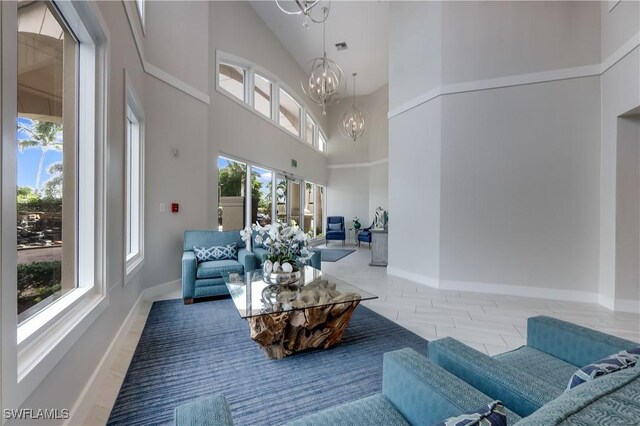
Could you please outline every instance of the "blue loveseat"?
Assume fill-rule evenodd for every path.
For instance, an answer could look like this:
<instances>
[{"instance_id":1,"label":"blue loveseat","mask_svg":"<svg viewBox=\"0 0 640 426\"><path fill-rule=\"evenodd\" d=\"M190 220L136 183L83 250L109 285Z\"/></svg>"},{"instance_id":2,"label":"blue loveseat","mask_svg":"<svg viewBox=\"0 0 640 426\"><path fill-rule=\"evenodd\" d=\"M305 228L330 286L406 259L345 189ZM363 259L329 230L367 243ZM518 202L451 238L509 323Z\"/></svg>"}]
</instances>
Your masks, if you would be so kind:
<instances>
[{"instance_id":1,"label":"blue loveseat","mask_svg":"<svg viewBox=\"0 0 640 426\"><path fill-rule=\"evenodd\" d=\"M223 278L224 274L235 273L243 274L245 270L250 271L256 269L257 265L255 256L245 248L245 243L241 240L239 230L227 231L192 230L184 232L184 250L182 260L182 276L183 298L185 304L193 304L194 298L198 298L228 294ZM201 262L197 262L193 247L207 247L228 245L234 243L238 246L238 260L218 260Z\"/></svg>"},{"instance_id":2,"label":"blue loveseat","mask_svg":"<svg viewBox=\"0 0 640 426\"><path fill-rule=\"evenodd\" d=\"M382 393L324 409L291 421L288 426L316 426L431 425L501 398L505 405L509 425L526 426L563 426L586 425L603 426L640 424L640 365L613 373L564 391L569 379L566 375L570 369L571 374L594 357L600 359L621 349L631 349L636 343L548 317L538 317L529 319L528 332L528 345L498 357L491 358L478 352L474 353L462 344L451 346L453 339L442 339L428 343L429 357L453 370L448 362L458 350L461 354L456 360L462 365L455 375L409 348L384 354ZM177 406L173 416L176 425L233 425L232 417L223 395L216 394ZM525 417L516 413L528 404L539 404L536 409ZM478 379L468 379L475 387L458 377L461 372L477 374ZM511 368L518 366L529 373L525 377ZM564 373L558 360L572 365ZM555 387L551 382L564 383ZM488 389L486 393L476 388ZM523 377L532 383L524 382Z\"/></svg>"}]
</instances>

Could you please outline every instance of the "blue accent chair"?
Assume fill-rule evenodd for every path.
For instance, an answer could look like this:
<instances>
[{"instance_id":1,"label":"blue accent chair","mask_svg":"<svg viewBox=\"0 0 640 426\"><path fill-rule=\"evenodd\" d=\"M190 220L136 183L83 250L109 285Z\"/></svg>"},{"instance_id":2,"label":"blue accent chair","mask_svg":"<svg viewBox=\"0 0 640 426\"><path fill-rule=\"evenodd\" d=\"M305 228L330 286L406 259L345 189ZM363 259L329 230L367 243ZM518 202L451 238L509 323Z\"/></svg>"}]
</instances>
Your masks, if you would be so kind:
<instances>
[{"instance_id":1,"label":"blue accent chair","mask_svg":"<svg viewBox=\"0 0 640 426\"><path fill-rule=\"evenodd\" d=\"M572 375L580 368L620 351L638 347L638 343L546 316L530 317L527 322L527 345L512 351L491 357L449 337L431 341L428 345L428 358L436 364L444 368L492 398L501 400L506 406L521 416L528 416L543 406L563 394Z\"/></svg>"},{"instance_id":2,"label":"blue accent chair","mask_svg":"<svg viewBox=\"0 0 640 426\"><path fill-rule=\"evenodd\" d=\"M223 276L230 273L236 273L243 274L245 270L254 270L256 266L256 257L245 248L245 244L240 237L239 230L228 231L196 230L190 230L184 232L184 250L182 260L182 276L183 298L185 304L192 304L195 298L200 298L228 294ZM198 262L192 247L207 247L228 245L236 242L238 249L238 260L223 260Z\"/></svg>"},{"instance_id":3,"label":"blue accent chair","mask_svg":"<svg viewBox=\"0 0 640 426\"><path fill-rule=\"evenodd\" d=\"M373 221L369 228L365 228L359 231L357 235L358 245L359 247L361 242L365 242L369 243L369 249L371 246L372 238L371 227L372 229L374 225Z\"/></svg>"},{"instance_id":4,"label":"blue accent chair","mask_svg":"<svg viewBox=\"0 0 640 426\"><path fill-rule=\"evenodd\" d=\"M325 238L327 243L331 240L335 240L342 241L342 244L345 245L346 235L344 221L344 216L327 216L327 225L325 233Z\"/></svg>"},{"instance_id":5,"label":"blue accent chair","mask_svg":"<svg viewBox=\"0 0 640 426\"><path fill-rule=\"evenodd\" d=\"M257 235L257 231L253 231L252 236L252 251L256 258L256 268L262 268L262 265L268 254L268 249L264 245L255 243L255 239ZM309 262L310 265L315 268L321 270L321 252L314 252ZM299 263L299 267L303 264Z\"/></svg>"}]
</instances>

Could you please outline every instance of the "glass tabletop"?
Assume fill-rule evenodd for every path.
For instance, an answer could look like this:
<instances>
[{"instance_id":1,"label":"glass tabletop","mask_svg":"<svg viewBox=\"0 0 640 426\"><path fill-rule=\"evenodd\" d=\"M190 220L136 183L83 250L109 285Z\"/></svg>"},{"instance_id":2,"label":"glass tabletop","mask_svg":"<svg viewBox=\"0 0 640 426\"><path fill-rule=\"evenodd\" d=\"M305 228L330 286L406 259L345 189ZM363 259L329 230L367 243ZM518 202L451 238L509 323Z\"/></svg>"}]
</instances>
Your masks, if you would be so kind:
<instances>
[{"instance_id":1,"label":"glass tabletop","mask_svg":"<svg viewBox=\"0 0 640 426\"><path fill-rule=\"evenodd\" d=\"M345 281L323 272L310 266L306 266L301 272L300 285L288 285L270 286L262 280L262 270L257 270L244 274L229 274L224 277L226 285L233 301L241 317L245 318L314 307L326 306L364 300L376 299L377 296L367 292Z\"/></svg>"}]
</instances>

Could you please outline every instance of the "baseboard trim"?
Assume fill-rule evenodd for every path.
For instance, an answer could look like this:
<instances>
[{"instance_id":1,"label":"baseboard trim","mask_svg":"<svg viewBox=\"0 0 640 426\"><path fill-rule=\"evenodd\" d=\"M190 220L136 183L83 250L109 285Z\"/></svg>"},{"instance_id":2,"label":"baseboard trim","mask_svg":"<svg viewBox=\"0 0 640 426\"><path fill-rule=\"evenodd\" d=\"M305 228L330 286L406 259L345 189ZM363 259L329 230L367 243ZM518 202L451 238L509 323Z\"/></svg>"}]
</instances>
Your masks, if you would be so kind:
<instances>
[{"instance_id":1,"label":"baseboard trim","mask_svg":"<svg viewBox=\"0 0 640 426\"><path fill-rule=\"evenodd\" d=\"M387 268L387 274L391 275L409 280L432 288L437 289L441 288L439 281L427 275L410 272L397 268L393 266L389 265Z\"/></svg>"},{"instance_id":2,"label":"baseboard trim","mask_svg":"<svg viewBox=\"0 0 640 426\"><path fill-rule=\"evenodd\" d=\"M108 374L133 324L135 317L139 313L143 302L150 300L172 291L181 286L181 280L176 280L165 283L144 289L136 300L108 347L91 376L84 387L70 411L71 415L64 424L69 425L83 424L100 391L100 386Z\"/></svg>"},{"instance_id":3,"label":"baseboard trim","mask_svg":"<svg viewBox=\"0 0 640 426\"><path fill-rule=\"evenodd\" d=\"M626 299L616 299L614 303L614 310L617 312L624 312L631 313L640 314L640 300Z\"/></svg>"},{"instance_id":4,"label":"baseboard trim","mask_svg":"<svg viewBox=\"0 0 640 426\"><path fill-rule=\"evenodd\" d=\"M599 304L599 296L597 293L572 290L556 289L540 287L521 286L513 285L463 281L449 280L441 280L440 284L440 288L449 290L474 292L515 296L564 301L571 301L585 303Z\"/></svg>"}]
</instances>

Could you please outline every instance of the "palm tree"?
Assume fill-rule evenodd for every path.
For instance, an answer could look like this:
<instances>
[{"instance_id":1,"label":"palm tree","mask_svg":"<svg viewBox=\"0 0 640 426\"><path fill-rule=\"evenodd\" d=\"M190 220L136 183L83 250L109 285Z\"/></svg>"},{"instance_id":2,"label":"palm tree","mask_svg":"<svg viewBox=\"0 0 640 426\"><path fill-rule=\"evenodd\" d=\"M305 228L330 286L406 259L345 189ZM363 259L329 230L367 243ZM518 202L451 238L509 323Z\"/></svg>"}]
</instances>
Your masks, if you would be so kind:
<instances>
[{"instance_id":1,"label":"palm tree","mask_svg":"<svg viewBox=\"0 0 640 426\"><path fill-rule=\"evenodd\" d=\"M25 149L40 148L41 153L36 178L36 185L35 190L39 195L40 183L46 153L51 150L62 150L62 142L58 140L58 135L62 130L62 125L57 123L49 122L45 121L33 120L32 124L30 127L18 122L18 130L23 132L28 135L28 139L18 139L18 146L21 151Z\"/></svg>"},{"instance_id":2,"label":"palm tree","mask_svg":"<svg viewBox=\"0 0 640 426\"><path fill-rule=\"evenodd\" d=\"M63 162L55 162L50 165L47 171L51 178L44 183L43 188L44 193L46 198L55 198L59 199L62 198L62 191L63 181L62 177L63 173Z\"/></svg>"}]
</instances>

